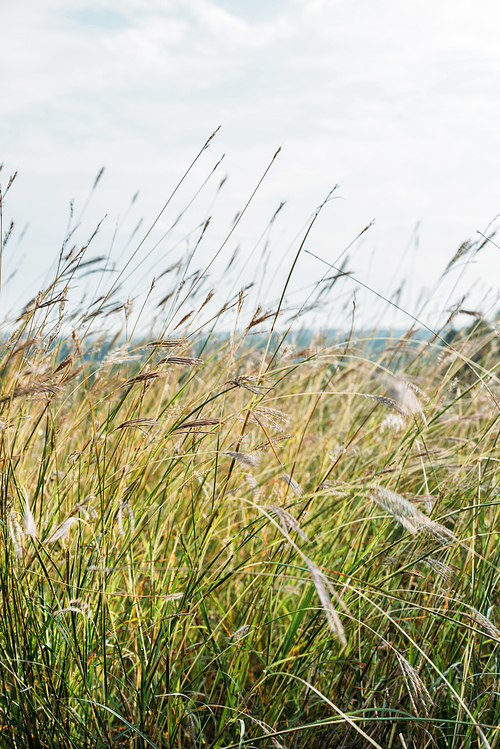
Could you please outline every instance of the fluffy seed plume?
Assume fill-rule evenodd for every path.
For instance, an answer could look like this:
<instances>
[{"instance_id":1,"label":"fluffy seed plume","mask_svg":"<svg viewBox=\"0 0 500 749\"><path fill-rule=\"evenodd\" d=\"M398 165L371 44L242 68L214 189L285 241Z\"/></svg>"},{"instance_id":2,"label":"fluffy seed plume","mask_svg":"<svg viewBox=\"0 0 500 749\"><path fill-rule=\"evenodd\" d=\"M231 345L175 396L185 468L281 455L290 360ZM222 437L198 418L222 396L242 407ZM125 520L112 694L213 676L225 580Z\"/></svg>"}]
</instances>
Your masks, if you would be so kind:
<instances>
[{"instance_id":1,"label":"fluffy seed plume","mask_svg":"<svg viewBox=\"0 0 500 749\"><path fill-rule=\"evenodd\" d=\"M221 454L231 458L240 463L247 466L253 467L257 467L260 461L258 456L253 456L245 453L234 451L221 451L220 455Z\"/></svg>"},{"instance_id":2,"label":"fluffy seed plume","mask_svg":"<svg viewBox=\"0 0 500 749\"><path fill-rule=\"evenodd\" d=\"M23 555L22 540L23 531L21 526L14 511L11 510L8 515L8 525L9 531L16 556L18 559L22 559Z\"/></svg>"},{"instance_id":3,"label":"fluffy seed plume","mask_svg":"<svg viewBox=\"0 0 500 749\"><path fill-rule=\"evenodd\" d=\"M251 626L246 624L242 626L231 635L229 639L233 642L238 642L242 640L250 631L252 629Z\"/></svg>"},{"instance_id":4,"label":"fluffy seed plume","mask_svg":"<svg viewBox=\"0 0 500 749\"><path fill-rule=\"evenodd\" d=\"M283 434L279 435L273 435L273 444L285 442L294 436L291 434ZM252 451L261 451L269 449L270 446L268 441L264 441L266 442L259 443L252 447Z\"/></svg>"},{"instance_id":5,"label":"fluffy seed plume","mask_svg":"<svg viewBox=\"0 0 500 749\"><path fill-rule=\"evenodd\" d=\"M332 604L329 594L326 587L330 587L325 576L311 560L306 557L303 557L308 567L319 598L321 603L331 630L337 636L343 648L347 646L347 642L343 626L337 613Z\"/></svg>"},{"instance_id":6,"label":"fluffy seed plume","mask_svg":"<svg viewBox=\"0 0 500 749\"><path fill-rule=\"evenodd\" d=\"M294 493L297 497L302 497L304 493L303 489L297 481L287 473L283 473L282 478Z\"/></svg>"},{"instance_id":7,"label":"fluffy seed plume","mask_svg":"<svg viewBox=\"0 0 500 749\"><path fill-rule=\"evenodd\" d=\"M129 501L127 500L120 499L117 519L118 533L122 538L125 534L123 523L123 515L125 511L128 516L129 521L130 535L132 536L135 530L135 515Z\"/></svg>"},{"instance_id":8,"label":"fluffy seed plume","mask_svg":"<svg viewBox=\"0 0 500 749\"><path fill-rule=\"evenodd\" d=\"M260 496L260 490L257 482L254 476L250 473L244 473L244 476L255 500Z\"/></svg>"},{"instance_id":9,"label":"fluffy seed plume","mask_svg":"<svg viewBox=\"0 0 500 749\"><path fill-rule=\"evenodd\" d=\"M74 516L70 516L62 523L57 527L55 531L44 543L52 543L60 539L65 540L68 535L71 526L75 523L79 521L80 519Z\"/></svg>"},{"instance_id":10,"label":"fluffy seed plume","mask_svg":"<svg viewBox=\"0 0 500 749\"><path fill-rule=\"evenodd\" d=\"M294 354L295 358L302 360L312 358L318 356L321 352L323 350L315 346L309 346L311 347L306 347L299 350Z\"/></svg>"},{"instance_id":11,"label":"fluffy seed plume","mask_svg":"<svg viewBox=\"0 0 500 749\"><path fill-rule=\"evenodd\" d=\"M290 416L286 413L277 409L275 409L263 406L259 406L254 409L254 414L266 423L282 431L281 423L288 423L290 420Z\"/></svg>"},{"instance_id":12,"label":"fluffy seed plume","mask_svg":"<svg viewBox=\"0 0 500 749\"><path fill-rule=\"evenodd\" d=\"M53 614L55 616L70 612L72 612L84 615L90 618L91 616L91 610L88 602L84 601L80 599L71 599L67 607L54 611Z\"/></svg>"},{"instance_id":13,"label":"fluffy seed plume","mask_svg":"<svg viewBox=\"0 0 500 749\"><path fill-rule=\"evenodd\" d=\"M38 532L36 523L34 517L30 508L29 502L26 490L22 487L25 500L25 512L23 520L24 530L25 534L30 535L34 537L38 537Z\"/></svg>"},{"instance_id":14,"label":"fluffy seed plume","mask_svg":"<svg viewBox=\"0 0 500 749\"><path fill-rule=\"evenodd\" d=\"M74 359L74 355L70 354L63 359L54 370L54 375L59 373L64 369L71 367Z\"/></svg>"},{"instance_id":15,"label":"fluffy seed plume","mask_svg":"<svg viewBox=\"0 0 500 749\"><path fill-rule=\"evenodd\" d=\"M383 405L395 411L400 415L404 417L410 416L410 411L397 403L396 401L388 397L382 396L373 396L375 400L379 402Z\"/></svg>"},{"instance_id":16,"label":"fluffy seed plume","mask_svg":"<svg viewBox=\"0 0 500 749\"><path fill-rule=\"evenodd\" d=\"M128 344L126 344L109 353L102 359L100 371L106 370L116 364L120 364L124 362L139 360L141 357L137 354L128 354Z\"/></svg>"},{"instance_id":17,"label":"fluffy seed plume","mask_svg":"<svg viewBox=\"0 0 500 749\"><path fill-rule=\"evenodd\" d=\"M405 415L416 415L422 412L421 398L426 398L425 394L418 388L411 383L399 377L394 377L386 383L387 396L392 402L398 406Z\"/></svg>"},{"instance_id":18,"label":"fluffy seed plume","mask_svg":"<svg viewBox=\"0 0 500 749\"><path fill-rule=\"evenodd\" d=\"M420 532L424 532L430 535L440 542L444 544L452 542L458 542L457 537L443 525L431 520L404 497L388 489L378 486L374 486L370 491L370 497L375 503L391 514L393 518L412 534L416 534Z\"/></svg>"}]
</instances>

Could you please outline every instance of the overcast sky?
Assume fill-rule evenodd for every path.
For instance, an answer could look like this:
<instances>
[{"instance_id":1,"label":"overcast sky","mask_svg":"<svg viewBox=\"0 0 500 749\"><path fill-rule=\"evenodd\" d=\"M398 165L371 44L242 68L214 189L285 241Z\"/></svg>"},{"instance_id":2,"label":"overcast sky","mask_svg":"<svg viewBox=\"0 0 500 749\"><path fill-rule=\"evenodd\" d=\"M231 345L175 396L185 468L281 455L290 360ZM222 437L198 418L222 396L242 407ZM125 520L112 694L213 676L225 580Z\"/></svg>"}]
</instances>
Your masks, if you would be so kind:
<instances>
[{"instance_id":1,"label":"overcast sky","mask_svg":"<svg viewBox=\"0 0 500 749\"><path fill-rule=\"evenodd\" d=\"M331 263L373 218L375 223L351 249L348 269L357 278L383 294L394 294L403 274L408 278L400 301L415 314L421 287L431 287L464 239L475 239L500 212L498 136L500 119L500 5L486 0L327 0L22 0L2 5L0 160L4 161L3 189L14 170L20 172L4 204L4 229L13 218L17 227L5 250L3 277L19 269L3 294L5 305L39 289L64 237L71 198L75 200L75 213L82 209L99 168L107 167L82 221L82 238L106 215L93 254L108 254L118 224L112 255L118 264L126 260L209 135L222 125L141 251L147 257L125 284L123 293L137 294L186 248L178 242L210 214L214 219L197 253L199 267L207 264L278 149L282 148L258 193L210 274L209 284L221 290L223 269L237 244L250 259L243 275L224 278L232 284L248 282L256 256L255 245L281 201L287 201L272 229L266 286L258 286L266 303L278 294L307 220L335 184L340 185L323 211L305 246ZM495 309L500 273L500 250L490 243L469 266L454 294L473 287L472 304L490 316ZM301 256L293 284L296 303L327 269L309 255ZM457 268L456 275L438 289L426 312L431 326L438 311L450 306L449 290L464 268ZM153 249L224 154L224 159L176 230ZM346 303L356 289L355 280L345 278L337 293ZM141 217L144 223L129 245L127 239ZM217 187L225 175L228 179L218 194ZM367 298L357 287L367 310Z\"/></svg>"}]
</instances>

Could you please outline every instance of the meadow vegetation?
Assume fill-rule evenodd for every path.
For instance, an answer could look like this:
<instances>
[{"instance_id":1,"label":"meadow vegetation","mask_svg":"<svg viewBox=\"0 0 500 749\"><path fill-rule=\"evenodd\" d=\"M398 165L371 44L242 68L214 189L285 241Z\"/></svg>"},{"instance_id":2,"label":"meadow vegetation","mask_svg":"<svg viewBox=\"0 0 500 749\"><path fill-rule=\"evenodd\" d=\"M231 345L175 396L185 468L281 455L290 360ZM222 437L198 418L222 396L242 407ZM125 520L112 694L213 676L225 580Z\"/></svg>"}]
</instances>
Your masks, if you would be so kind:
<instances>
[{"instance_id":1,"label":"meadow vegetation","mask_svg":"<svg viewBox=\"0 0 500 749\"><path fill-rule=\"evenodd\" d=\"M108 294L67 313L66 292L89 268L88 247L71 246L68 239L61 250L52 282L10 322L0 346L0 437L1 505L0 590L0 745L7 747L254 748L447 747L499 747L500 623L498 619L500 562L498 429L500 410L497 331L479 317L465 332L449 335L450 324L421 338L414 320L406 334L373 343L378 333L341 335L333 344L318 331L305 348L299 341L300 316L287 326L279 322L287 285L273 310L257 308L245 319L245 292L212 314L210 294L189 291L179 263L164 324L147 336L130 329L92 332L112 304L128 311ZM227 332L226 311L233 315L232 332Z\"/></svg>"}]
</instances>

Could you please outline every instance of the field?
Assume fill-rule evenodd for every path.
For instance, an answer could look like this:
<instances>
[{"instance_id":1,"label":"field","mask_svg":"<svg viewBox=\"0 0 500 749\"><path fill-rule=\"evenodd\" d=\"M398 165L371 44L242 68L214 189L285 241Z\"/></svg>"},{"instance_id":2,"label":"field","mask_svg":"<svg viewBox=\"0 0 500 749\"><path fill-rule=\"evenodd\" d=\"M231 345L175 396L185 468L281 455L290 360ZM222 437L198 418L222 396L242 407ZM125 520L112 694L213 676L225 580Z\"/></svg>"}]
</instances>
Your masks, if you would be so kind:
<instances>
[{"instance_id":1,"label":"field","mask_svg":"<svg viewBox=\"0 0 500 749\"><path fill-rule=\"evenodd\" d=\"M451 324L423 336L417 321L401 336L311 334L303 346L296 327L279 324L287 284L275 310L256 309L243 325L245 294L232 302L233 332L217 328L227 308L203 317L211 299L175 293L176 321L150 337L139 337L129 328L98 336L91 326L110 299L105 296L93 315L83 306L67 318L65 291L87 262L86 248L64 246L51 283L19 315L1 344L1 513L0 722L2 747L109 747L347 749L351 747L456 748L499 746L500 624L497 618L500 567L498 426L500 410L497 333L492 324L473 314L469 328L451 333ZM471 250L464 244L451 264Z\"/></svg>"}]
</instances>

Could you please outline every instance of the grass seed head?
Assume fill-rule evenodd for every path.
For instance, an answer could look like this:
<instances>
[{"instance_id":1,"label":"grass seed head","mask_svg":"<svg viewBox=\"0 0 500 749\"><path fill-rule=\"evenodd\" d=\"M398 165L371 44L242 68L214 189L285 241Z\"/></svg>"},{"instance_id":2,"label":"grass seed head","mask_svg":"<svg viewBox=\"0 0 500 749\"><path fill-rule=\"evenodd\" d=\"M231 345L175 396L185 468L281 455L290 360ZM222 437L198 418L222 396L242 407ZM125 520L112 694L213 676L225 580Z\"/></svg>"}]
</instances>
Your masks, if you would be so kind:
<instances>
[{"instance_id":1,"label":"grass seed head","mask_svg":"<svg viewBox=\"0 0 500 749\"><path fill-rule=\"evenodd\" d=\"M408 531L413 534L424 532L433 537L442 544L457 543L458 539L451 531L444 526L432 520L419 510L409 501L404 497L384 487L376 486L370 490L370 497L377 504L391 514L392 517Z\"/></svg>"},{"instance_id":2,"label":"grass seed head","mask_svg":"<svg viewBox=\"0 0 500 749\"><path fill-rule=\"evenodd\" d=\"M347 647L347 641L345 635L344 629L339 616L333 606L329 595L327 591L326 579L324 575L311 560L306 557L304 559L310 571L312 579L320 600L330 628L339 640L343 648Z\"/></svg>"},{"instance_id":3,"label":"grass seed head","mask_svg":"<svg viewBox=\"0 0 500 749\"><path fill-rule=\"evenodd\" d=\"M297 497L302 497L304 493L303 489L297 481L287 473L283 473L282 478L285 482L290 488Z\"/></svg>"},{"instance_id":4,"label":"grass seed head","mask_svg":"<svg viewBox=\"0 0 500 749\"><path fill-rule=\"evenodd\" d=\"M402 415L407 416L416 415L422 413L422 407L421 402L415 390L410 383L400 378L394 377L386 382L387 398L376 398L388 406L392 408Z\"/></svg>"},{"instance_id":5,"label":"grass seed head","mask_svg":"<svg viewBox=\"0 0 500 749\"><path fill-rule=\"evenodd\" d=\"M221 451L220 454L229 457L234 460L246 466L253 467L257 467L260 462L260 457L251 455L237 451L233 451Z\"/></svg>"},{"instance_id":6,"label":"grass seed head","mask_svg":"<svg viewBox=\"0 0 500 749\"><path fill-rule=\"evenodd\" d=\"M309 542L309 539L300 526L297 520L285 509L272 505L268 505L265 509L273 512L277 515L284 530L287 534L290 528L298 533L298 534L304 541Z\"/></svg>"},{"instance_id":7,"label":"grass seed head","mask_svg":"<svg viewBox=\"0 0 500 749\"><path fill-rule=\"evenodd\" d=\"M395 654L403 675L414 713L420 717L420 712L418 708L417 703L421 706L426 717L429 715L429 711L434 703L428 691L416 670L401 653L396 650Z\"/></svg>"},{"instance_id":8,"label":"grass seed head","mask_svg":"<svg viewBox=\"0 0 500 749\"><path fill-rule=\"evenodd\" d=\"M74 516L70 516L62 523L58 526L54 532L44 543L53 543L58 540L64 540L68 537L69 531L71 527L74 523L79 522L80 519Z\"/></svg>"}]
</instances>

